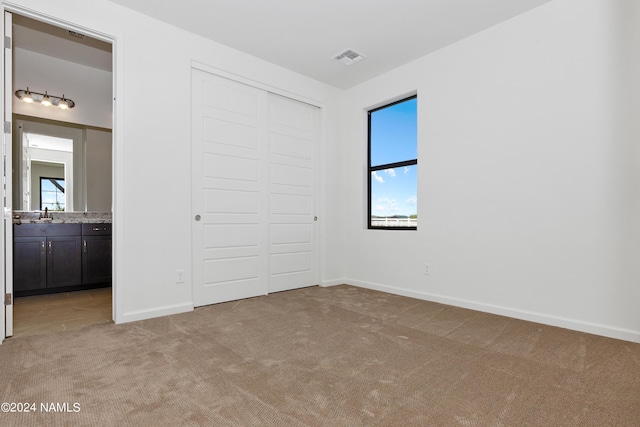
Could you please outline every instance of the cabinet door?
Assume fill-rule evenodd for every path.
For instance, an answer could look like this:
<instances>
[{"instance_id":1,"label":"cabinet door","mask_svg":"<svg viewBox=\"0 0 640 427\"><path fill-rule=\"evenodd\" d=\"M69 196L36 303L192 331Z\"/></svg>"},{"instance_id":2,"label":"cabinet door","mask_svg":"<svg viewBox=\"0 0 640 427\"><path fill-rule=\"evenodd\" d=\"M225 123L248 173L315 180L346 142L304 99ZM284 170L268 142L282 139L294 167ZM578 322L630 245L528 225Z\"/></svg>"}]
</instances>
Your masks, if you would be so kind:
<instances>
[{"instance_id":1,"label":"cabinet door","mask_svg":"<svg viewBox=\"0 0 640 427\"><path fill-rule=\"evenodd\" d=\"M13 249L13 283L15 292L42 289L46 288L46 239L43 237L15 237Z\"/></svg>"},{"instance_id":2,"label":"cabinet door","mask_svg":"<svg viewBox=\"0 0 640 427\"><path fill-rule=\"evenodd\" d=\"M73 286L81 284L81 236L56 236L47 238L47 287Z\"/></svg>"},{"instance_id":3,"label":"cabinet door","mask_svg":"<svg viewBox=\"0 0 640 427\"><path fill-rule=\"evenodd\" d=\"M83 236L83 261L82 280L83 284L89 284L106 283L111 282L112 268L112 253L111 236Z\"/></svg>"}]
</instances>

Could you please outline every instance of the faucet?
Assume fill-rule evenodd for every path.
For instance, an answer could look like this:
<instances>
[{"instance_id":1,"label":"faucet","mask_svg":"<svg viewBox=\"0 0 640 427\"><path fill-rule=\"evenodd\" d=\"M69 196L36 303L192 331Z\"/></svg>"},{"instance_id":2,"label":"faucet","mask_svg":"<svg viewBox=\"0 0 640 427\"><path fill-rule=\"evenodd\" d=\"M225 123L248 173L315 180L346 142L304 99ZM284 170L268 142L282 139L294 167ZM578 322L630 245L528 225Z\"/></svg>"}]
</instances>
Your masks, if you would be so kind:
<instances>
[{"instance_id":1,"label":"faucet","mask_svg":"<svg viewBox=\"0 0 640 427\"><path fill-rule=\"evenodd\" d=\"M48 207L45 207L44 213L44 217L41 212L39 219L45 219L52 218L52 215L48 213Z\"/></svg>"}]
</instances>

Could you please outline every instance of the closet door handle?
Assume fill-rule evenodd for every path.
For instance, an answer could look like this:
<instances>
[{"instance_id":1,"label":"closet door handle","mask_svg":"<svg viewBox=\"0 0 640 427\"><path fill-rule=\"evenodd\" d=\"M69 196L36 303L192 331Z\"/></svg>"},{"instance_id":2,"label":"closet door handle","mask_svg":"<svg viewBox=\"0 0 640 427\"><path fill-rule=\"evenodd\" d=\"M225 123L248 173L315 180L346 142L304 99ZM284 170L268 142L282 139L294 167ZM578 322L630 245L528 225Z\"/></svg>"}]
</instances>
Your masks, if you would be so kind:
<instances>
[{"instance_id":1,"label":"closet door handle","mask_svg":"<svg viewBox=\"0 0 640 427\"><path fill-rule=\"evenodd\" d=\"M45 241L42 241L41 244L41 254L45 254L46 252L45 245Z\"/></svg>"},{"instance_id":2,"label":"closet door handle","mask_svg":"<svg viewBox=\"0 0 640 427\"><path fill-rule=\"evenodd\" d=\"M83 240L83 253L85 253L86 255L87 251L87 244L86 240Z\"/></svg>"},{"instance_id":3,"label":"closet door handle","mask_svg":"<svg viewBox=\"0 0 640 427\"><path fill-rule=\"evenodd\" d=\"M52 241L50 241L48 242L49 254L52 254Z\"/></svg>"}]
</instances>

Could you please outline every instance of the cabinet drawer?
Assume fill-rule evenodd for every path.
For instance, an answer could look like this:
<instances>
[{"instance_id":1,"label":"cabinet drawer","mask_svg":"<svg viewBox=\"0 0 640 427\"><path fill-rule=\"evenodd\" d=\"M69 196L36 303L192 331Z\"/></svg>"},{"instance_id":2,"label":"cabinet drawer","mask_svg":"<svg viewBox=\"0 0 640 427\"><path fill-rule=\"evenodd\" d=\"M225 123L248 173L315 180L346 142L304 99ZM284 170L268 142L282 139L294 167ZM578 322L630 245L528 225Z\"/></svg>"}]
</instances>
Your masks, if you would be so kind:
<instances>
[{"instance_id":1,"label":"cabinet drawer","mask_svg":"<svg viewBox=\"0 0 640 427\"><path fill-rule=\"evenodd\" d=\"M56 223L54 224L14 224L13 227L14 237L33 237L66 236L81 236L81 224L66 224Z\"/></svg>"},{"instance_id":2,"label":"cabinet drawer","mask_svg":"<svg viewBox=\"0 0 640 427\"><path fill-rule=\"evenodd\" d=\"M82 236L101 235L112 235L112 224L108 223L94 223L92 224L82 224Z\"/></svg>"}]
</instances>

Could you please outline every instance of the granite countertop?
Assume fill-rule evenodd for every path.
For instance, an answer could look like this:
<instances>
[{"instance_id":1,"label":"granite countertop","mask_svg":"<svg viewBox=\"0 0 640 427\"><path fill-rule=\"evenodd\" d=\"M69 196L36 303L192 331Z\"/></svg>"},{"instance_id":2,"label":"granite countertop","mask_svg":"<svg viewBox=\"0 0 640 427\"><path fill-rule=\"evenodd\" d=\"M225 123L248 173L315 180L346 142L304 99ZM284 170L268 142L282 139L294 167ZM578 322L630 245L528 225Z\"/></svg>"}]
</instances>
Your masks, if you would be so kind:
<instances>
[{"instance_id":1,"label":"granite countertop","mask_svg":"<svg viewBox=\"0 0 640 427\"><path fill-rule=\"evenodd\" d=\"M62 212L54 211L47 214L52 218L42 219L38 219L45 213L37 211L13 211L13 223L17 224L34 223L32 224L53 223L65 223L69 224L76 223L112 223L112 216L111 212Z\"/></svg>"}]
</instances>

